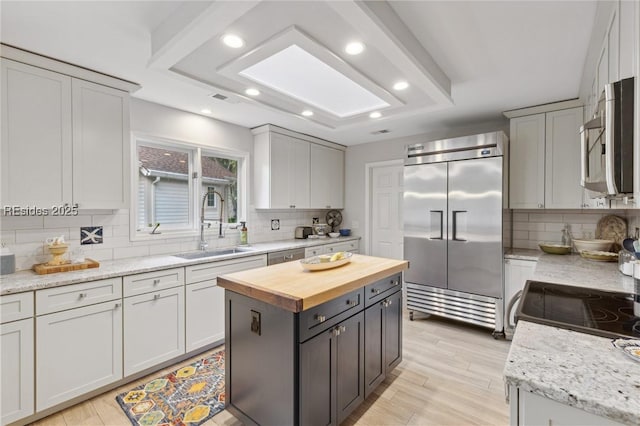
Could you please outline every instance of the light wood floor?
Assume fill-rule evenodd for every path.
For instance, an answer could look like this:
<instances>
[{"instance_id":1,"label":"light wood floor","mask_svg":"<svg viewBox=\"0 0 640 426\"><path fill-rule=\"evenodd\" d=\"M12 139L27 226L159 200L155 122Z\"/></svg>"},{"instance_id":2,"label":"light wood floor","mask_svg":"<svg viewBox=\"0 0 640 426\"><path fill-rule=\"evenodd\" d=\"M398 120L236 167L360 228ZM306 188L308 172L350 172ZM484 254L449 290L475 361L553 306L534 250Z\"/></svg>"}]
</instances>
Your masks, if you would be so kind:
<instances>
[{"instance_id":1,"label":"light wood floor","mask_svg":"<svg viewBox=\"0 0 640 426\"><path fill-rule=\"evenodd\" d=\"M508 425L508 406L505 401L502 372L509 348L509 342L493 339L489 330L434 317L420 317L417 313L415 321L409 321L406 315L404 321L404 360L366 401L345 421L346 425ZM95 425L126 426L131 424L115 400L117 394L188 364L193 360L188 360L181 363L67 409L34 423L39 426L90 426ZM224 410L212 418L204 425L242 425L237 419Z\"/></svg>"}]
</instances>

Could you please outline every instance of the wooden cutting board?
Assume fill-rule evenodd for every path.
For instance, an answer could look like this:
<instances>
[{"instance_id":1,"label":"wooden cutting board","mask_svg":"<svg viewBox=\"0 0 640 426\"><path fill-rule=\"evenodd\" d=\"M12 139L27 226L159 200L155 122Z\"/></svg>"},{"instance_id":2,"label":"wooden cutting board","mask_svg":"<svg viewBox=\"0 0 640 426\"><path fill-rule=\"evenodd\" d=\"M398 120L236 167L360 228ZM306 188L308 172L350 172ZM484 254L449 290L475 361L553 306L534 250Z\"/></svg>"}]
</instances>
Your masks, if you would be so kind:
<instances>
[{"instance_id":1,"label":"wooden cutting board","mask_svg":"<svg viewBox=\"0 0 640 426\"><path fill-rule=\"evenodd\" d=\"M33 265L32 269L38 274L42 275L47 274L80 270L92 268L97 268L101 265L97 261L87 258L84 262L78 263L71 263L60 265L47 265L46 263Z\"/></svg>"}]
</instances>

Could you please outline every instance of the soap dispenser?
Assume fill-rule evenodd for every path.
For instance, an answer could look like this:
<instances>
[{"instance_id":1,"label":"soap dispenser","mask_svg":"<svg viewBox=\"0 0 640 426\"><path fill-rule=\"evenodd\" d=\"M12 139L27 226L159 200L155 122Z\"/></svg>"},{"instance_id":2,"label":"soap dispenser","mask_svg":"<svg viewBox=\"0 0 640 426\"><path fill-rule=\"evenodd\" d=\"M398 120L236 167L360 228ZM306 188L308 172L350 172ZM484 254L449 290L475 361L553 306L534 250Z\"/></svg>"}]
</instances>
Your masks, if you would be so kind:
<instances>
[{"instance_id":1,"label":"soap dispenser","mask_svg":"<svg viewBox=\"0 0 640 426\"><path fill-rule=\"evenodd\" d=\"M240 240L240 244L243 245L247 245L248 243L248 230L246 226L246 222L242 221L241 220Z\"/></svg>"}]
</instances>

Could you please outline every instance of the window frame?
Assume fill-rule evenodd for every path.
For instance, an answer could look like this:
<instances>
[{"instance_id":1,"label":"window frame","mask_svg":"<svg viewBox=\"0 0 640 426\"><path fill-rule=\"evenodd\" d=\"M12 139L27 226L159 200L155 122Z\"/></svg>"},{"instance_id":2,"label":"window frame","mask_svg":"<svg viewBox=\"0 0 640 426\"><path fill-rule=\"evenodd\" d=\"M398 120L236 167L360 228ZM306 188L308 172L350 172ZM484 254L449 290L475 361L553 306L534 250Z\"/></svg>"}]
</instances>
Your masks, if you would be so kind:
<instances>
[{"instance_id":1,"label":"window frame","mask_svg":"<svg viewBox=\"0 0 640 426\"><path fill-rule=\"evenodd\" d=\"M130 241L155 239L159 235L164 239L186 237L199 235L199 227L202 198L204 194L201 163L204 155L232 159L238 161L237 172L237 189L238 193L237 204L237 222L246 221L247 207L249 198L248 171L250 157L248 152L210 145L165 138L138 132L132 132L131 149L130 215ZM175 226L171 228L163 227L161 222L159 230L161 234L150 234L153 228L147 225L143 228L138 228L138 188L140 180L139 172L138 145L148 146L154 148L164 148L188 153L189 163L189 224L184 226Z\"/></svg>"}]
</instances>

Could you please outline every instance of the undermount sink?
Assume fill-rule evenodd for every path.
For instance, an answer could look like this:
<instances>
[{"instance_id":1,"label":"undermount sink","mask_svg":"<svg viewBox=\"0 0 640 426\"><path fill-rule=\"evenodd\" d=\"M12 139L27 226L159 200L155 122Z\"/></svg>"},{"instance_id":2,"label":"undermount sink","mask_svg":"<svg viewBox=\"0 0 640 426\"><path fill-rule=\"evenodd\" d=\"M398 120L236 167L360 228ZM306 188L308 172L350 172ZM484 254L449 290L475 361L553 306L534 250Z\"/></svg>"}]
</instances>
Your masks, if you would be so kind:
<instances>
[{"instance_id":1,"label":"undermount sink","mask_svg":"<svg viewBox=\"0 0 640 426\"><path fill-rule=\"evenodd\" d=\"M234 247L236 248L223 249L207 251L202 251L185 253L175 254L172 256L177 257L184 259L197 259L204 258L221 256L240 253L244 253L249 252L255 249L244 247Z\"/></svg>"}]
</instances>

